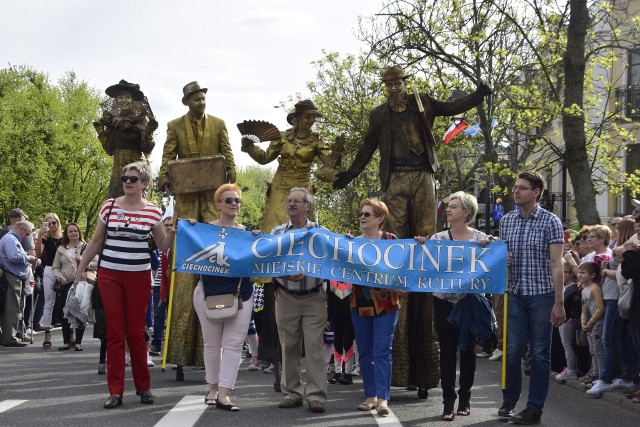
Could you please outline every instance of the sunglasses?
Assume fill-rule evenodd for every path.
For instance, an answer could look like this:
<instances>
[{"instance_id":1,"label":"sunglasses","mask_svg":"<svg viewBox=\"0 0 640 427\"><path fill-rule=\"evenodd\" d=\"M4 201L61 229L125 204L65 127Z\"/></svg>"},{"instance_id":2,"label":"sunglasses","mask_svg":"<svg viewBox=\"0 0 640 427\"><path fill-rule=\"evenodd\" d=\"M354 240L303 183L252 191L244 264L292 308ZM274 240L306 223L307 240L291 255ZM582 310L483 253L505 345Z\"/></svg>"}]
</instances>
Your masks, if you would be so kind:
<instances>
[{"instance_id":1,"label":"sunglasses","mask_svg":"<svg viewBox=\"0 0 640 427\"><path fill-rule=\"evenodd\" d=\"M48 224L49 226L54 225L58 224L57 223L57 221L49 221Z\"/></svg>"},{"instance_id":2,"label":"sunglasses","mask_svg":"<svg viewBox=\"0 0 640 427\"><path fill-rule=\"evenodd\" d=\"M138 182L140 179L140 177L136 176L126 176L126 175L120 177L122 183L127 183L125 182L130 181L132 184Z\"/></svg>"},{"instance_id":3,"label":"sunglasses","mask_svg":"<svg viewBox=\"0 0 640 427\"><path fill-rule=\"evenodd\" d=\"M376 216L368 212L360 212L359 216L361 217L364 216L366 218L368 218L373 215L374 216Z\"/></svg>"},{"instance_id":4,"label":"sunglasses","mask_svg":"<svg viewBox=\"0 0 640 427\"><path fill-rule=\"evenodd\" d=\"M234 202L237 204L241 204L243 199L237 198L228 197L224 199L225 204L231 204Z\"/></svg>"}]
</instances>

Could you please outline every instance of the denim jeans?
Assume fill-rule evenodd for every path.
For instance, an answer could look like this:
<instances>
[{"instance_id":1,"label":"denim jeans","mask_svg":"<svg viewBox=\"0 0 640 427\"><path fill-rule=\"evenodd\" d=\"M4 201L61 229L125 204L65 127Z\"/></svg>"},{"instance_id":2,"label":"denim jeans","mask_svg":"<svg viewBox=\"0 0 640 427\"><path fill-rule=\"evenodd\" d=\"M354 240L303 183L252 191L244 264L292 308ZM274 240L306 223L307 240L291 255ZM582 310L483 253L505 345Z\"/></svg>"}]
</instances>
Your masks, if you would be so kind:
<instances>
[{"instance_id":1,"label":"denim jeans","mask_svg":"<svg viewBox=\"0 0 640 427\"><path fill-rule=\"evenodd\" d=\"M166 314L166 303L162 308L158 308L159 299L160 293L160 286L152 286L153 308L153 330L152 345L161 348L162 342L164 338L164 334Z\"/></svg>"},{"instance_id":2,"label":"denim jeans","mask_svg":"<svg viewBox=\"0 0 640 427\"><path fill-rule=\"evenodd\" d=\"M614 369L616 358L618 359L620 366L620 376L623 380L630 381L633 379L633 344L627 340L627 333L624 320L619 315L617 304L618 300L604 300L605 307L603 337L602 339L604 348L604 362L600 374L602 380L609 383L613 381L615 373Z\"/></svg>"},{"instance_id":3,"label":"denim jeans","mask_svg":"<svg viewBox=\"0 0 640 427\"><path fill-rule=\"evenodd\" d=\"M379 399L390 400L392 365L392 343L398 316L398 311L376 316L360 316L352 309L352 317L359 357L359 364L366 398L375 397Z\"/></svg>"},{"instance_id":4,"label":"denim jeans","mask_svg":"<svg viewBox=\"0 0 640 427\"><path fill-rule=\"evenodd\" d=\"M503 393L503 401L515 403L520 399L522 384L522 376L521 363L527 344L530 344L531 366L528 400L527 406L534 406L538 411L542 411L548 392L551 365L550 361L551 353L552 326L550 316L554 303L554 295L541 295L533 296L509 294L507 303L508 317L506 367L506 388Z\"/></svg>"}]
</instances>

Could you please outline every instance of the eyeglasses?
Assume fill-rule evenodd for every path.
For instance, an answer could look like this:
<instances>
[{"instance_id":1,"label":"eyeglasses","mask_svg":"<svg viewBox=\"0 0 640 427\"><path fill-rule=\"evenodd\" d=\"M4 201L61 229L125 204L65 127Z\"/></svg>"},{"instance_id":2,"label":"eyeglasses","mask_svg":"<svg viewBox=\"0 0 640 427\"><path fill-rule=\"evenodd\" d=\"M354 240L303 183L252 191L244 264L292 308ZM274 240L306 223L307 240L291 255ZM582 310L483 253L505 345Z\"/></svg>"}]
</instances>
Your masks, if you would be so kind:
<instances>
[{"instance_id":1,"label":"eyeglasses","mask_svg":"<svg viewBox=\"0 0 640 427\"><path fill-rule=\"evenodd\" d=\"M456 209L461 208L461 206L455 205L449 205L448 204L447 209Z\"/></svg>"},{"instance_id":2,"label":"eyeglasses","mask_svg":"<svg viewBox=\"0 0 640 427\"><path fill-rule=\"evenodd\" d=\"M141 179L140 178L139 176L126 176L126 175L120 177L122 183L127 183L125 182L130 181L132 184L137 182Z\"/></svg>"},{"instance_id":3,"label":"eyeglasses","mask_svg":"<svg viewBox=\"0 0 640 427\"><path fill-rule=\"evenodd\" d=\"M360 212L359 214L359 217L365 216L363 217L368 218L371 216L375 216L373 217L378 216L369 212Z\"/></svg>"},{"instance_id":4,"label":"eyeglasses","mask_svg":"<svg viewBox=\"0 0 640 427\"><path fill-rule=\"evenodd\" d=\"M243 201L239 198L236 198L228 197L224 199L225 204L231 204L234 202L237 204L241 204L242 202Z\"/></svg>"},{"instance_id":5,"label":"eyeglasses","mask_svg":"<svg viewBox=\"0 0 640 427\"><path fill-rule=\"evenodd\" d=\"M520 186L514 186L512 189L513 192L517 192L516 191L520 192L533 189L532 187Z\"/></svg>"},{"instance_id":6,"label":"eyeglasses","mask_svg":"<svg viewBox=\"0 0 640 427\"><path fill-rule=\"evenodd\" d=\"M305 203L305 201L303 200L292 199L288 199L287 202L287 204L298 204Z\"/></svg>"}]
</instances>

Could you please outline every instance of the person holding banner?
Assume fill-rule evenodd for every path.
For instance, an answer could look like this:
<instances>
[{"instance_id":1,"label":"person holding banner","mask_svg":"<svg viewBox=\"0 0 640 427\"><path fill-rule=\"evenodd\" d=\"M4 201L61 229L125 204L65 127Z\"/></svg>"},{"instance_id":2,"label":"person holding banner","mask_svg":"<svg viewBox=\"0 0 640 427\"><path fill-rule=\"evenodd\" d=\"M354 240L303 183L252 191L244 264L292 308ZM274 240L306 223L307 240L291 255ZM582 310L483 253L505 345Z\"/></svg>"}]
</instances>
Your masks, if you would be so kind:
<instances>
[{"instance_id":1,"label":"person holding banner","mask_svg":"<svg viewBox=\"0 0 640 427\"><path fill-rule=\"evenodd\" d=\"M407 292L373 288L365 286L354 285L351 298L352 317L359 355L359 363L366 400L357 407L359 411L369 411L375 408L379 415L385 417L389 415L388 402L390 395L392 371L392 344L398 316L399 304L399 294ZM360 204L360 212L359 216L362 234L357 237L369 239L397 239L394 234L381 230L389 215L389 211L385 203L375 199L365 199Z\"/></svg>"},{"instance_id":2,"label":"person holding banner","mask_svg":"<svg viewBox=\"0 0 640 427\"><path fill-rule=\"evenodd\" d=\"M206 380L209 385L209 391L204 400L206 404L213 405L217 408L235 412L240 408L230 401L230 394L234 387L242 355L242 348L250 322L253 309L253 287L248 277L242 278L212 275L202 275L193 293L193 305L201 325L204 345L204 360L206 375ZM244 225L237 222L236 218L239 213L242 201L242 191L236 184L224 184L216 190L214 197L221 217L210 224L228 228L245 229ZM214 295L234 294L239 291L242 303L234 317L224 321L216 321L208 319L204 311L204 302L206 297ZM253 235L260 234L261 230L254 230ZM189 221L195 224L195 219Z\"/></svg>"},{"instance_id":3,"label":"person holding banner","mask_svg":"<svg viewBox=\"0 0 640 427\"><path fill-rule=\"evenodd\" d=\"M318 413L324 412L327 398L327 382L323 343L323 334L327 320L327 294L322 279L316 278L300 273L276 278L277 288L275 294L275 312L279 338L282 351L282 369L281 388L284 398L279 404L279 408L290 409L303 405L305 388L302 383L300 369L300 351L304 341L306 373L306 398L311 412ZM290 190L286 203L289 221L274 228L270 234L284 234L297 229L319 227L317 223L311 221L307 218L313 206L313 197L310 191L301 187L295 187Z\"/></svg>"},{"instance_id":4,"label":"person holding banner","mask_svg":"<svg viewBox=\"0 0 640 427\"><path fill-rule=\"evenodd\" d=\"M508 244L508 270L507 339L506 363L506 387L503 391L503 403L498 412L498 416L510 418L516 424L536 424L540 422L542 411L548 392L551 367L551 343L553 326L560 326L565 320L563 296L563 271L562 260L564 240L561 220L551 212L543 209L538 203L542 196L545 188L544 178L538 172L528 171L519 174L513 189L516 210L507 213L500 222L500 238ZM521 394L522 380L521 361L528 343L530 347L531 369L527 407L516 415L515 408Z\"/></svg>"},{"instance_id":5,"label":"person holding banner","mask_svg":"<svg viewBox=\"0 0 640 427\"><path fill-rule=\"evenodd\" d=\"M110 395L104 405L104 409L112 409L122 405L125 382L125 338L129 345L133 378L137 394L143 404L154 404L154 398L150 390L150 375L147 363L147 347L145 342L146 312L151 291L150 266L150 254L148 248L148 239L151 234L161 252L168 250L173 241L173 234L167 235L162 224L162 210L145 199L144 195L151 181L151 168L143 161L129 164L123 168L121 179L125 196L106 200L100 211L95 233L86 248L79 263L74 285L85 279L85 270L96 255L100 252L100 265L98 271L98 286L107 324L107 383Z\"/></svg>"},{"instance_id":6,"label":"person holding banner","mask_svg":"<svg viewBox=\"0 0 640 427\"><path fill-rule=\"evenodd\" d=\"M455 386L456 374L456 362L458 347L458 338L459 330L447 320L457 303L469 295L465 293L445 293L435 292L433 305L434 309L434 320L440 345L440 371L444 408L441 420L451 421L455 418L454 411L454 405L456 398ZM493 239L484 233L468 226L470 222L474 220L478 209L477 200L473 195L460 191L449 195L446 211L447 220L451 227L449 230L436 233L430 239L435 240L453 240L477 242L486 242ZM470 415L470 407L471 387L473 386L476 366L476 359L473 342L467 348L460 348L460 374L458 395L459 399L457 415L464 416Z\"/></svg>"}]
</instances>

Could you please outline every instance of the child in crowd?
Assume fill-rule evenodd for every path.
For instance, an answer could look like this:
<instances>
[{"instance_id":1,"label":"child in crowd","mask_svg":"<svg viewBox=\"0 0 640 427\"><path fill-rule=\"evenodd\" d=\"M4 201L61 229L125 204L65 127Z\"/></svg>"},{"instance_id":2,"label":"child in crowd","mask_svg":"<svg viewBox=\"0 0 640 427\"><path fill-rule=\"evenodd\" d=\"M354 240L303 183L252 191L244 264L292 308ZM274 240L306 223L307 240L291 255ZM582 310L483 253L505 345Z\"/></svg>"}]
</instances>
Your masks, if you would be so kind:
<instances>
[{"instance_id":1,"label":"child in crowd","mask_svg":"<svg viewBox=\"0 0 640 427\"><path fill-rule=\"evenodd\" d=\"M577 335L581 329L581 293L577 283L577 278L568 262L563 259L564 285L564 305L566 316L566 322L559 327L559 332L564 350L567 363L566 367L560 374L556 375L556 380L560 382L567 380L574 380L578 379L577 370L577 359L574 347L576 344Z\"/></svg>"},{"instance_id":2,"label":"child in crowd","mask_svg":"<svg viewBox=\"0 0 640 427\"><path fill-rule=\"evenodd\" d=\"M602 341L602 334L604 309L604 302L600 285L600 268L595 262L583 262L578 269L578 279L583 283L582 298L582 309L581 322L582 328L587 334L592 361L591 369L593 384L592 389L597 389L598 379L600 374L600 370L603 365L604 353ZM595 396L589 389L586 396L591 397L598 397L599 393Z\"/></svg>"}]
</instances>

